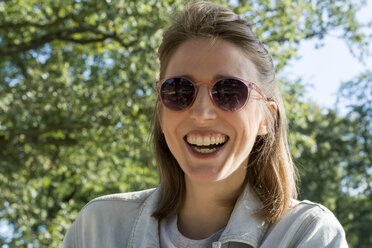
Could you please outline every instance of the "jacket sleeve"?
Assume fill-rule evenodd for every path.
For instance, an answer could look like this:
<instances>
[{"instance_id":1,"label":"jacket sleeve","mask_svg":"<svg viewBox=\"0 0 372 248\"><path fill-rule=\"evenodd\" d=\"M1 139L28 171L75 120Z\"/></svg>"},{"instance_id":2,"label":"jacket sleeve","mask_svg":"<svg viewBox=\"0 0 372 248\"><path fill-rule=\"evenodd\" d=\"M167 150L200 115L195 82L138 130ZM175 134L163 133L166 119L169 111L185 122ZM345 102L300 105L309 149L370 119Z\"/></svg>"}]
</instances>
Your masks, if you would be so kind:
<instances>
[{"instance_id":1,"label":"jacket sleeve","mask_svg":"<svg viewBox=\"0 0 372 248\"><path fill-rule=\"evenodd\" d=\"M63 242L61 248L74 248L78 246L75 246L75 235L76 237L75 228L75 221L73 224L68 230L63 240Z\"/></svg>"},{"instance_id":2,"label":"jacket sleeve","mask_svg":"<svg viewBox=\"0 0 372 248\"><path fill-rule=\"evenodd\" d=\"M302 234L300 233L297 234L298 239L293 241L294 243L288 247L305 248L311 248L316 247L323 248L347 248L348 246L343 228L335 216L328 210L319 212L317 215L311 217L311 219L307 224L302 230Z\"/></svg>"}]
</instances>

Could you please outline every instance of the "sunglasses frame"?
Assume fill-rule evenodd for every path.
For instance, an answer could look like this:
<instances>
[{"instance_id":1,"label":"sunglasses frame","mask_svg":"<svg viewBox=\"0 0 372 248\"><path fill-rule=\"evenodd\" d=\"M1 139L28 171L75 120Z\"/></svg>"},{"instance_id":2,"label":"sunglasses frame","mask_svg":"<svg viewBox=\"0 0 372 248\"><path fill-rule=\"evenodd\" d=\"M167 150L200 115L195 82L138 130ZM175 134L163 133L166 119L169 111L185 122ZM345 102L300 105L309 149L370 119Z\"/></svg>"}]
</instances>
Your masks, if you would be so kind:
<instances>
[{"instance_id":1,"label":"sunglasses frame","mask_svg":"<svg viewBox=\"0 0 372 248\"><path fill-rule=\"evenodd\" d=\"M215 107L223 111L228 112L235 112L241 110L247 103L250 98L252 99L261 100L262 98L265 102L269 100L267 98L256 84L252 82L246 81L242 79L234 77L222 78L217 80L212 83L208 82L200 82L196 83L193 81L187 78L183 77L170 77L162 81L157 81L156 84L157 91L160 99L163 105L167 108L173 111L182 112L187 110L193 105L196 98L199 92L199 89L201 85L207 85L208 87L208 92L210 99ZM226 79L230 79L239 81L243 83L246 87L248 92L247 97L244 103L239 109L233 110L227 110L223 109L218 106L217 105L214 100L211 92L216 83L217 83L223 80L228 80ZM189 105L184 109L180 110L174 110L165 105L161 96L161 87L167 80L172 79L176 79L176 78L180 79L184 79L192 83L194 87L195 91L193 98L193 99ZM260 95L258 96L252 96L252 98L251 97L251 90L257 91L256 92Z\"/></svg>"}]
</instances>

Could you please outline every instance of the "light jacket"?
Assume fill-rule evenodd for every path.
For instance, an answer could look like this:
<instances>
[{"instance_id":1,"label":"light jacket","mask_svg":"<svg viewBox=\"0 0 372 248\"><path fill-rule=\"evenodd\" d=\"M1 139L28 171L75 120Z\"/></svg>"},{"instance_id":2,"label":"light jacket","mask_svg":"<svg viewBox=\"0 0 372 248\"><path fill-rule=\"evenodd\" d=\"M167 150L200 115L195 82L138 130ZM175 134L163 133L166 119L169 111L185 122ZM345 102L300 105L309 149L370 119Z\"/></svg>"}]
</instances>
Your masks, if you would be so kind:
<instances>
[{"instance_id":1,"label":"light jacket","mask_svg":"<svg viewBox=\"0 0 372 248\"><path fill-rule=\"evenodd\" d=\"M290 207L277 223L270 225L254 216L254 212L261 207L261 203L248 186L238 199L227 225L219 240L213 243L213 248L290 248L294 247L309 248L321 248L325 247L340 248L347 247L344 230L334 215L324 206L307 201L299 201L293 200ZM62 244L62 248L112 248L121 247L140 248L159 247L159 234L158 221L151 216L157 206L160 194L159 186L158 188L138 192L108 195L93 200L84 207L67 233Z\"/></svg>"}]
</instances>

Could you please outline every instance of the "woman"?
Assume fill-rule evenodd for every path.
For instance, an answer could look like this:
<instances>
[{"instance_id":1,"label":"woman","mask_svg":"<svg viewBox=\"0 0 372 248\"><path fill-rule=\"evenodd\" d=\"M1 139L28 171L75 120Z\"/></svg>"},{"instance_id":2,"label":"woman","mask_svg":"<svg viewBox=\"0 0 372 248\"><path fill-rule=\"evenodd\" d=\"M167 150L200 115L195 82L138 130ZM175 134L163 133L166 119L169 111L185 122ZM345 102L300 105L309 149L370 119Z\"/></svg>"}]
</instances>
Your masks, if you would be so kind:
<instances>
[{"instance_id":1,"label":"woman","mask_svg":"<svg viewBox=\"0 0 372 248\"><path fill-rule=\"evenodd\" d=\"M91 201L81 212L65 237L62 247L347 247L343 229L332 213L323 206L306 201L300 202L296 200L296 188L294 167L288 150L285 115L271 57L251 29L251 25L226 8L206 2L194 2L178 15L171 27L166 30L159 50L160 60L160 79L156 85L159 97L156 107L154 134L154 142L161 183L159 188L138 192L105 196Z\"/></svg>"}]
</instances>

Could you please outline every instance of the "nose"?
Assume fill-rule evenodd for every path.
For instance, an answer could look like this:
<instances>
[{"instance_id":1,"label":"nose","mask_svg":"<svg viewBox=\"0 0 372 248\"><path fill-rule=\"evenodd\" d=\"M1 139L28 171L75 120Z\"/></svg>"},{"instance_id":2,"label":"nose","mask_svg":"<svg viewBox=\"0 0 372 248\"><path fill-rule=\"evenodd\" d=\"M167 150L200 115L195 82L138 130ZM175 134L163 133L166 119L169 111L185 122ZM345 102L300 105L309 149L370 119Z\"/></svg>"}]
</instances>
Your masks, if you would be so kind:
<instances>
[{"instance_id":1,"label":"nose","mask_svg":"<svg viewBox=\"0 0 372 248\"><path fill-rule=\"evenodd\" d=\"M200 123L204 123L211 120L214 120L216 117L215 107L209 95L208 85L200 85L198 91L198 93L194 102L190 110L190 118Z\"/></svg>"}]
</instances>

